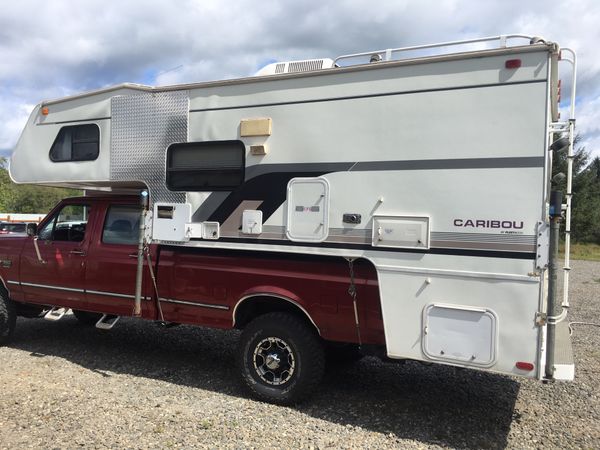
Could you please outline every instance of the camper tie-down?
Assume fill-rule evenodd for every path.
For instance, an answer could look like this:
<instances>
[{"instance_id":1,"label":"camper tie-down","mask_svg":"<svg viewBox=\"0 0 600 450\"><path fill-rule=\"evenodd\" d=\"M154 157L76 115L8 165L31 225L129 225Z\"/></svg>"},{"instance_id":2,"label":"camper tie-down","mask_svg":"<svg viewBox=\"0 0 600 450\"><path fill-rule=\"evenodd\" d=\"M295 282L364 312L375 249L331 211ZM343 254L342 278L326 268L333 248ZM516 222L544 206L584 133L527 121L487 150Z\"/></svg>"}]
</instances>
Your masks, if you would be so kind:
<instances>
[{"instance_id":1,"label":"camper tie-down","mask_svg":"<svg viewBox=\"0 0 600 450\"><path fill-rule=\"evenodd\" d=\"M120 316L135 316L164 323L242 329L237 356L241 377L255 397L278 403L294 403L312 392L322 376L326 355L354 357L369 353L390 360L415 360L540 379L573 379L574 367L567 328L569 247L575 84L575 53L541 38L515 35L346 55L338 58L271 64L250 78L163 87L124 84L38 104L34 109L11 157L10 174L15 182L85 189L86 196L64 200L26 237L0 238L0 342L10 338L17 315L58 320L71 309L79 320L107 330L117 325ZM553 153L565 151L569 163L565 204L552 186ZM561 220L565 225L566 254L563 295L558 299L556 247ZM571 80L569 119L559 119L560 67Z\"/></svg>"}]
</instances>

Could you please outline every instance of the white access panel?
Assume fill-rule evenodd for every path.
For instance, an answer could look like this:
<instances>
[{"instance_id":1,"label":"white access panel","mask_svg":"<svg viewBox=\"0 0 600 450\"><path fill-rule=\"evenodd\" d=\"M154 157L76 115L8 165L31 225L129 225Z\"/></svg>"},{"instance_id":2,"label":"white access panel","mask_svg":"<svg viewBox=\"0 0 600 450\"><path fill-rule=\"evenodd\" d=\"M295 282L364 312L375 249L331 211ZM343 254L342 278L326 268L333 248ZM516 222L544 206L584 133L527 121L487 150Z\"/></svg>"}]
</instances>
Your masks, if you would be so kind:
<instances>
[{"instance_id":1,"label":"white access panel","mask_svg":"<svg viewBox=\"0 0 600 450\"><path fill-rule=\"evenodd\" d=\"M258 235L262 233L263 216L262 211L258 210L244 210L242 216L242 233L245 234Z\"/></svg>"},{"instance_id":2,"label":"white access panel","mask_svg":"<svg viewBox=\"0 0 600 450\"><path fill-rule=\"evenodd\" d=\"M420 249L429 249L429 240L430 234L429 217L401 216L376 216L373 218L372 239L372 245L378 247L390 247Z\"/></svg>"},{"instance_id":3,"label":"white access panel","mask_svg":"<svg viewBox=\"0 0 600 450\"><path fill-rule=\"evenodd\" d=\"M152 237L154 240L175 241L184 241L189 239L186 235L186 226L191 220L191 205L188 203L155 203L153 210L153 232Z\"/></svg>"},{"instance_id":4,"label":"white access panel","mask_svg":"<svg viewBox=\"0 0 600 450\"><path fill-rule=\"evenodd\" d=\"M437 360L482 366L491 366L496 361L497 329L497 321L496 316L490 309L457 306L453 305L432 304L425 307L423 318L423 351L429 358Z\"/></svg>"},{"instance_id":5,"label":"white access panel","mask_svg":"<svg viewBox=\"0 0 600 450\"><path fill-rule=\"evenodd\" d=\"M287 213L286 234L289 239L293 241L306 242L320 242L326 239L328 235L329 226L328 222L329 208L329 184L327 180L323 178L296 178L289 181L287 189Z\"/></svg>"}]
</instances>

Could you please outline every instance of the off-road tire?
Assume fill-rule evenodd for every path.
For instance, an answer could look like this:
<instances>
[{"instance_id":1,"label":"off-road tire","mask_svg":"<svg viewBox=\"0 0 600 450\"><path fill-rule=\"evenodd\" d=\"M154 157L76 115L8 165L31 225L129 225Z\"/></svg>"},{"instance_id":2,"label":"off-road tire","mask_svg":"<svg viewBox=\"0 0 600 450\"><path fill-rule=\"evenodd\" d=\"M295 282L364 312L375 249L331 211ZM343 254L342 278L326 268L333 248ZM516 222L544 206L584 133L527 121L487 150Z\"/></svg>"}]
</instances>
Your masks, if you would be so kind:
<instances>
[{"instance_id":1,"label":"off-road tire","mask_svg":"<svg viewBox=\"0 0 600 450\"><path fill-rule=\"evenodd\" d=\"M0 289L0 346L4 345L9 342L13 334L15 328L17 315L15 305L9 298L8 294L4 289Z\"/></svg>"},{"instance_id":2,"label":"off-road tire","mask_svg":"<svg viewBox=\"0 0 600 450\"><path fill-rule=\"evenodd\" d=\"M246 326L240 338L237 354L237 361L243 383L248 388L252 395L262 401L283 405L295 404L303 400L313 393L323 376L325 364L325 357L322 343L315 329L300 319L288 313L275 312L259 316ZM256 366L256 352L260 347L260 343L270 338L273 338L286 344L293 357L294 363L293 373L286 382L279 385L273 385L264 380Z\"/></svg>"},{"instance_id":3,"label":"off-road tire","mask_svg":"<svg viewBox=\"0 0 600 450\"><path fill-rule=\"evenodd\" d=\"M78 310L72 310L74 315L80 323L87 326L91 326L95 325L102 316L102 314Z\"/></svg>"}]
</instances>

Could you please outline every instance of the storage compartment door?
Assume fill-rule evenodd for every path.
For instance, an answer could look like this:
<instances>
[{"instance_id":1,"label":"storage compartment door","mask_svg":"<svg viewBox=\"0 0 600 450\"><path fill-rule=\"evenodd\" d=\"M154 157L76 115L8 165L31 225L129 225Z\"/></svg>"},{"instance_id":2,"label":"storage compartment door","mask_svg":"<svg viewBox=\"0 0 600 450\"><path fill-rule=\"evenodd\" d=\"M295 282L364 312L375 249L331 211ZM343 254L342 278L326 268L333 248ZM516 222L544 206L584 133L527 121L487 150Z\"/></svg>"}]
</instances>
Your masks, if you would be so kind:
<instances>
[{"instance_id":1,"label":"storage compartment door","mask_svg":"<svg viewBox=\"0 0 600 450\"><path fill-rule=\"evenodd\" d=\"M433 304L426 307L424 311L423 346L423 352L431 359L486 367L493 365L496 359L497 335L497 322L496 315L489 309L437 304Z\"/></svg>"},{"instance_id":2,"label":"storage compartment door","mask_svg":"<svg viewBox=\"0 0 600 450\"><path fill-rule=\"evenodd\" d=\"M329 189L329 185L326 179L320 178L294 178L288 183L287 194L287 215L286 234L289 239L293 241L304 242L320 242L326 239L328 235Z\"/></svg>"}]
</instances>

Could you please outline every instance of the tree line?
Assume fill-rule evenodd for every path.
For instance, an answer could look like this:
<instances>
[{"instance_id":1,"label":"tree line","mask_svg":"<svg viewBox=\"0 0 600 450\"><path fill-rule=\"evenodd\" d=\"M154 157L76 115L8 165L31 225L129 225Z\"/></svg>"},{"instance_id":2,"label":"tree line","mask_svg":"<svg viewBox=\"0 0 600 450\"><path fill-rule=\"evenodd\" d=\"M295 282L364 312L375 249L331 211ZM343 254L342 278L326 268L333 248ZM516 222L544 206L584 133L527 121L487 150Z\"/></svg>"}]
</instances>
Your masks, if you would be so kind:
<instances>
[{"instance_id":1,"label":"tree line","mask_svg":"<svg viewBox=\"0 0 600 450\"><path fill-rule=\"evenodd\" d=\"M574 242L600 244L600 157L591 158L586 146L576 145L582 141L578 135L575 139L575 147L573 161L573 169L571 223L571 235ZM553 157L553 177L559 173L567 174L567 158L566 151L555 151ZM553 189L562 191L565 199L567 184L567 180L565 178L553 184Z\"/></svg>"},{"instance_id":2,"label":"tree line","mask_svg":"<svg viewBox=\"0 0 600 450\"><path fill-rule=\"evenodd\" d=\"M591 160L589 151L583 146L576 145L573 162L573 176L572 222L571 227L573 240L577 242L600 244L600 156ZM0 212L21 213L47 213L57 202L66 197L81 195L81 191L73 189L47 187L32 185L17 185L11 181L8 173L6 158L0 158ZM565 151L555 151L553 157L553 176L559 173L567 174L567 157ZM555 183L553 188L561 190L566 195L566 178ZM580 143L581 139L578 135L575 140L576 144Z\"/></svg>"},{"instance_id":3,"label":"tree line","mask_svg":"<svg viewBox=\"0 0 600 450\"><path fill-rule=\"evenodd\" d=\"M40 213L47 214L62 198L81 195L81 191L73 189L46 187L34 185L25 185L13 183L8 174L6 158L0 158L0 212L9 213Z\"/></svg>"}]
</instances>

